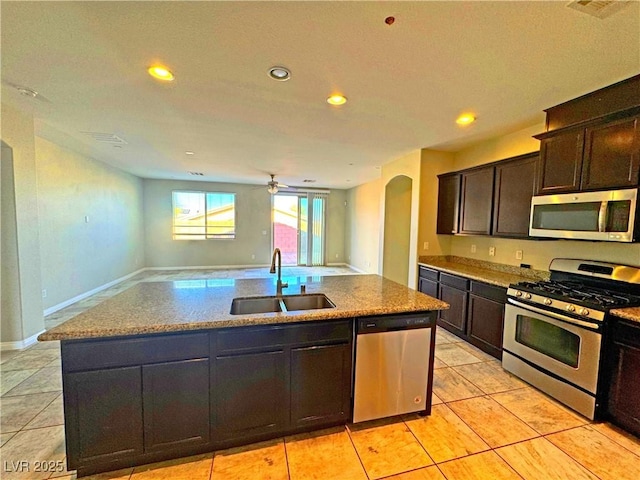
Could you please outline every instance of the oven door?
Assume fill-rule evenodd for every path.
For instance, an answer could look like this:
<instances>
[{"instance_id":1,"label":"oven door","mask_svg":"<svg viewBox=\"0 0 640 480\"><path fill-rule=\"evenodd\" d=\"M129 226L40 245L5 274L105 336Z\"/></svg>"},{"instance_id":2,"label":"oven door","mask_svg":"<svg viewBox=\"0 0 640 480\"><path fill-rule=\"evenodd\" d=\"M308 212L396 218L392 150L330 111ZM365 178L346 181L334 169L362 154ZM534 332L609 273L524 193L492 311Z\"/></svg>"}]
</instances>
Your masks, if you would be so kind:
<instances>
[{"instance_id":1,"label":"oven door","mask_svg":"<svg viewBox=\"0 0 640 480\"><path fill-rule=\"evenodd\" d=\"M509 297L505 310L504 335L503 346L504 350L539 368L551 373L555 377L579 387L595 395L597 386L602 337L598 323L583 321L521 303Z\"/></svg>"}]
</instances>

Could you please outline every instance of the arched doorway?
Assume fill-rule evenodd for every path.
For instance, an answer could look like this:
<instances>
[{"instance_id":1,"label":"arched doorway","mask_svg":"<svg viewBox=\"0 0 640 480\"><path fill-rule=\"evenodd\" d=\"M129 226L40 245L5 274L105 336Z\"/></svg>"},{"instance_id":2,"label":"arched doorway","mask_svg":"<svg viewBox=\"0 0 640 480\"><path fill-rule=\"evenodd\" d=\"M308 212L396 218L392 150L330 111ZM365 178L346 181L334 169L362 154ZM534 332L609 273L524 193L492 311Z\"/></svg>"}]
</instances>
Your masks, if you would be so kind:
<instances>
[{"instance_id":1,"label":"arched doorway","mask_svg":"<svg viewBox=\"0 0 640 480\"><path fill-rule=\"evenodd\" d=\"M390 180L385 189L384 229L383 264L383 276L389 279L408 286L410 248L412 193L412 178L403 175L399 175Z\"/></svg>"}]
</instances>

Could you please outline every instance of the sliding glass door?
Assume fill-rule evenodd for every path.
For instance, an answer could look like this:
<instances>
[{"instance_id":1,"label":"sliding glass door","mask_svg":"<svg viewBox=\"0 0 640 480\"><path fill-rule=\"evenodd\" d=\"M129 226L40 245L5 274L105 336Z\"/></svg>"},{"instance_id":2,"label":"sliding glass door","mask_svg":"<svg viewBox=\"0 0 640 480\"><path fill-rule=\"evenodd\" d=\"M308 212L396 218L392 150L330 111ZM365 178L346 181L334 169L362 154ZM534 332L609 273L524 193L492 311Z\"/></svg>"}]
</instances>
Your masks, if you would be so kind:
<instances>
[{"instance_id":1,"label":"sliding glass door","mask_svg":"<svg viewBox=\"0 0 640 480\"><path fill-rule=\"evenodd\" d=\"M283 264L306 266L317 266L325 264L325 223L327 194L306 193L281 193L273 196L273 233L274 247L281 248Z\"/></svg>"}]
</instances>

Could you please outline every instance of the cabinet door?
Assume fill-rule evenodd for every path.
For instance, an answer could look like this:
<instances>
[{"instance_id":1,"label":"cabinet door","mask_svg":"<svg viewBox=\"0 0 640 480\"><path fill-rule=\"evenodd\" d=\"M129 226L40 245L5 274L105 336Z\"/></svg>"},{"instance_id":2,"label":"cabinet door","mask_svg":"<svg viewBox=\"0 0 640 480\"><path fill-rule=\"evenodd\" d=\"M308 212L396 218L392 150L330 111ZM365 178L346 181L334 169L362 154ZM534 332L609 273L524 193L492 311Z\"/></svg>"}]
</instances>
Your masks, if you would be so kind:
<instances>
[{"instance_id":1,"label":"cabinet door","mask_svg":"<svg viewBox=\"0 0 640 480\"><path fill-rule=\"evenodd\" d=\"M64 404L68 463L71 470L93 462L105 462L143 454L143 423L141 367L127 367L68 374L64 375Z\"/></svg>"},{"instance_id":2,"label":"cabinet door","mask_svg":"<svg viewBox=\"0 0 640 480\"><path fill-rule=\"evenodd\" d=\"M283 430L287 424L289 408L288 392L289 376L286 367L287 363L284 350L219 357L215 359L213 386L215 390L215 434L217 440L246 438Z\"/></svg>"},{"instance_id":3,"label":"cabinet door","mask_svg":"<svg viewBox=\"0 0 640 480\"><path fill-rule=\"evenodd\" d=\"M545 138L541 140L540 163L540 169L537 194L548 194L579 191L580 187L580 180L582 165L583 142L584 136L583 130L574 130Z\"/></svg>"},{"instance_id":4,"label":"cabinet door","mask_svg":"<svg viewBox=\"0 0 640 480\"><path fill-rule=\"evenodd\" d=\"M539 157L538 153L522 157L517 160L505 162L496 165L493 229L492 234L497 236L518 237L527 237L529 233L529 221L531 205L531 199L534 194L536 186L536 168Z\"/></svg>"},{"instance_id":5,"label":"cabinet door","mask_svg":"<svg viewBox=\"0 0 640 480\"><path fill-rule=\"evenodd\" d=\"M504 304L471 294L469 294L468 317L468 334L470 343L497 358L502 358L503 325L504 323Z\"/></svg>"},{"instance_id":6,"label":"cabinet door","mask_svg":"<svg viewBox=\"0 0 640 480\"><path fill-rule=\"evenodd\" d=\"M437 298L438 294L438 283L424 278L419 278L419 291L435 298Z\"/></svg>"},{"instance_id":7,"label":"cabinet door","mask_svg":"<svg viewBox=\"0 0 640 480\"><path fill-rule=\"evenodd\" d=\"M351 369L351 349L349 344L314 346L292 349L291 354L291 428L343 422L350 417Z\"/></svg>"},{"instance_id":8,"label":"cabinet door","mask_svg":"<svg viewBox=\"0 0 640 480\"><path fill-rule=\"evenodd\" d=\"M453 234L458 232L458 216L460 185L460 174L452 174L439 176L437 221L436 234Z\"/></svg>"},{"instance_id":9,"label":"cabinet door","mask_svg":"<svg viewBox=\"0 0 640 480\"><path fill-rule=\"evenodd\" d=\"M462 174L461 200L460 217L460 233L466 234L483 235L489 235L491 232L492 210L494 179L494 167L487 167L470 171Z\"/></svg>"},{"instance_id":10,"label":"cabinet door","mask_svg":"<svg viewBox=\"0 0 640 480\"><path fill-rule=\"evenodd\" d=\"M209 399L209 359L196 359L142 366L143 382L143 392L145 447L145 453L205 443L209 441L210 428L209 423L210 410Z\"/></svg>"},{"instance_id":11,"label":"cabinet door","mask_svg":"<svg viewBox=\"0 0 640 480\"><path fill-rule=\"evenodd\" d=\"M619 187L635 187L639 184L640 161L640 147L639 118L632 118L593 127L586 129L584 162L582 176L582 190Z\"/></svg>"},{"instance_id":12,"label":"cabinet door","mask_svg":"<svg viewBox=\"0 0 640 480\"><path fill-rule=\"evenodd\" d=\"M609 413L613 416L613 420L636 435L640 435L640 349L615 342L614 349L616 362L613 373L609 397Z\"/></svg>"},{"instance_id":13,"label":"cabinet door","mask_svg":"<svg viewBox=\"0 0 640 480\"><path fill-rule=\"evenodd\" d=\"M446 285L440 284L438 298L451 305L448 310L439 310L439 316L438 323L448 330L459 335L465 336L465 331L467 304L467 292Z\"/></svg>"}]
</instances>

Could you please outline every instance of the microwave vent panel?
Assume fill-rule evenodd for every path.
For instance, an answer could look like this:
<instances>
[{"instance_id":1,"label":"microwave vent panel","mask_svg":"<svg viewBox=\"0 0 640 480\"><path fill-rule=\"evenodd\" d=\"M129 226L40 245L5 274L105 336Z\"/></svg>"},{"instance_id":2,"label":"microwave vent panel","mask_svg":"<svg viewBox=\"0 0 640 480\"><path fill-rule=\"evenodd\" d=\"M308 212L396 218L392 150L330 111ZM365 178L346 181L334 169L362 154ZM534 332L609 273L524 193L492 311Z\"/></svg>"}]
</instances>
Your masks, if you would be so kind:
<instances>
[{"instance_id":1,"label":"microwave vent panel","mask_svg":"<svg viewBox=\"0 0 640 480\"><path fill-rule=\"evenodd\" d=\"M628 0L576 0L566 5L568 7L601 19L608 17L619 11L628 5L631 2Z\"/></svg>"}]
</instances>

